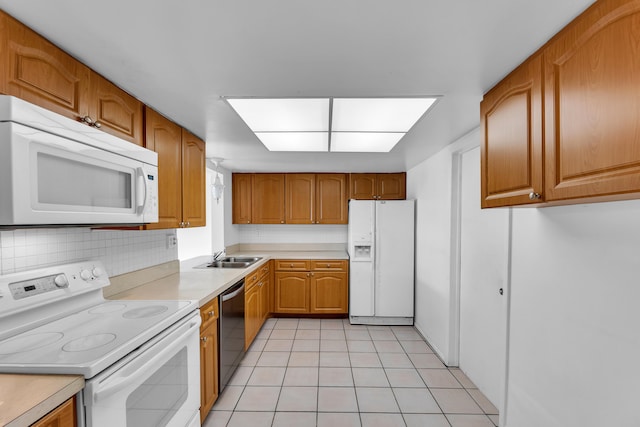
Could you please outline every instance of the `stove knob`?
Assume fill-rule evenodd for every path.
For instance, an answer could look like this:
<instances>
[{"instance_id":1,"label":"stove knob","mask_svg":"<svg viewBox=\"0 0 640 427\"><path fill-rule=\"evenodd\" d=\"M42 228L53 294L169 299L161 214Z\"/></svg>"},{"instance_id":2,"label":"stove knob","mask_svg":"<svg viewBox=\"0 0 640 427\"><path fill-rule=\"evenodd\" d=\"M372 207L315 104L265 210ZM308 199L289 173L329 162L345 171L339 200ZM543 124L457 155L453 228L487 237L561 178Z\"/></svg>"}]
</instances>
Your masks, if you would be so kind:
<instances>
[{"instance_id":1,"label":"stove knob","mask_svg":"<svg viewBox=\"0 0 640 427\"><path fill-rule=\"evenodd\" d=\"M86 281L91 279L92 277L91 271L87 270L88 269L83 269L80 273L80 277L84 280Z\"/></svg>"},{"instance_id":2,"label":"stove knob","mask_svg":"<svg viewBox=\"0 0 640 427\"><path fill-rule=\"evenodd\" d=\"M64 288L68 287L69 284L67 279L65 275L63 274L59 274L61 275L56 276L54 280L55 285L59 288Z\"/></svg>"},{"instance_id":3,"label":"stove knob","mask_svg":"<svg viewBox=\"0 0 640 427\"><path fill-rule=\"evenodd\" d=\"M96 267L92 269L93 276L98 277L102 275L104 273L102 269L98 267Z\"/></svg>"}]
</instances>

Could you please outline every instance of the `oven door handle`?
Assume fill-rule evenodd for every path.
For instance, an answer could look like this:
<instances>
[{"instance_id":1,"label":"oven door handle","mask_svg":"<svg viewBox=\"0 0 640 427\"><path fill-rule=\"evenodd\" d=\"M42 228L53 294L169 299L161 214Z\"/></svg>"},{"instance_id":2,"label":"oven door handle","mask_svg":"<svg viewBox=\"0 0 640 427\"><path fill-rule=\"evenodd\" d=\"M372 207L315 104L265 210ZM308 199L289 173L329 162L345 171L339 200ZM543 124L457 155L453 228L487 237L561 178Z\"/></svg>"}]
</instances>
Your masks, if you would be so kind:
<instances>
[{"instance_id":1,"label":"oven door handle","mask_svg":"<svg viewBox=\"0 0 640 427\"><path fill-rule=\"evenodd\" d=\"M137 357L132 360L123 367L96 384L93 393L93 401L98 402L106 398L114 393L122 390L129 384L134 382L139 378L143 378L147 376L157 369L157 362L174 354L178 348L182 347L190 337L194 329L199 329L201 322L200 316L195 316L192 320L181 326L144 351ZM160 344L165 342L170 343L162 348ZM154 351L157 347L161 347L158 351Z\"/></svg>"}]
</instances>

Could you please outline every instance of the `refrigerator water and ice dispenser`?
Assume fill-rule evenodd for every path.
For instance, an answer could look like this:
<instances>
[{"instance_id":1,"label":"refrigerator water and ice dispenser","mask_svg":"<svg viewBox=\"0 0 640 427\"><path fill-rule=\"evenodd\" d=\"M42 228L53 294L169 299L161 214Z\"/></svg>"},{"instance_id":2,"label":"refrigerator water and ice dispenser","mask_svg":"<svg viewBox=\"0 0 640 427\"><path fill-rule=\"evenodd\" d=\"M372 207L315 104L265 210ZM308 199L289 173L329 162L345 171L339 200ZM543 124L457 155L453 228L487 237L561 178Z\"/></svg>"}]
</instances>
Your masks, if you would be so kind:
<instances>
[{"instance_id":1,"label":"refrigerator water and ice dispenser","mask_svg":"<svg viewBox=\"0 0 640 427\"><path fill-rule=\"evenodd\" d=\"M367 245L354 245L353 255L351 259L353 261L370 261L372 255L371 244Z\"/></svg>"}]
</instances>

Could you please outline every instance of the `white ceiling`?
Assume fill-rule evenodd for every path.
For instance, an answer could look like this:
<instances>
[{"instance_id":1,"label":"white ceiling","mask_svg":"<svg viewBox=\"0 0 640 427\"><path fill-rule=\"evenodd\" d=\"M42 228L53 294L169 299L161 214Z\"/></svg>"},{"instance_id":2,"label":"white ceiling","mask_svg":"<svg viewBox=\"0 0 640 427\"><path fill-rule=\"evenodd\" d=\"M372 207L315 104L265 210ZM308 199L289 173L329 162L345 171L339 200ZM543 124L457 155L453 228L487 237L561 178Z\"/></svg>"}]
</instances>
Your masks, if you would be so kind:
<instances>
[{"instance_id":1,"label":"white ceiling","mask_svg":"<svg viewBox=\"0 0 640 427\"><path fill-rule=\"evenodd\" d=\"M594 1L590 0L191 0L84 0L0 0L0 7L152 107L207 140L207 157L224 157L223 168L242 171L406 171L479 125L479 102L485 92ZM442 98L390 153L294 153L268 152L221 96L292 97L388 97L438 94Z\"/></svg>"}]
</instances>

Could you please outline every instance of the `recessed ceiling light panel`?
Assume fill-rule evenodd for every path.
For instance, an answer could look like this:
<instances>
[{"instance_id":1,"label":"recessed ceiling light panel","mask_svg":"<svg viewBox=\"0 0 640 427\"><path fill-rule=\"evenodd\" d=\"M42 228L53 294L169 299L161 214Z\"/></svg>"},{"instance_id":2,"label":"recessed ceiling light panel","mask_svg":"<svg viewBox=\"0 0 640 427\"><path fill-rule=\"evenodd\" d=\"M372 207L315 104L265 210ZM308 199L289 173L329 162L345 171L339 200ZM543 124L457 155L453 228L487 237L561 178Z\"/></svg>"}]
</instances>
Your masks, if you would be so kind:
<instances>
[{"instance_id":1,"label":"recessed ceiling light panel","mask_svg":"<svg viewBox=\"0 0 640 427\"><path fill-rule=\"evenodd\" d=\"M322 132L256 132L256 135L269 151L286 151L309 152L328 152L328 132Z\"/></svg>"},{"instance_id":2,"label":"recessed ceiling light panel","mask_svg":"<svg viewBox=\"0 0 640 427\"><path fill-rule=\"evenodd\" d=\"M292 151L373 152L389 152L427 111L433 105L437 98L431 97L412 97L410 98L225 98L229 104L270 151ZM328 135L331 131L331 147L329 147Z\"/></svg>"},{"instance_id":3,"label":"recessed ceiling light panel","mask_svg":"<svg viewBox=\"0 0 640 427\"><path fill-rule=\"evenodd\" d=\"M331 137L331 152L389 152L403 137L406 133L377 133L355 132L332 132Z\"/></svg>"},{"instance_id":4,"label":"recessed ceiling light panel","mask_svg":"<svg viewBox=\"0 0 640 427\"><path fill-rule=\"evenodd\" d=\"M317 132L328 131L329 115L329 98L281 98L272 99L250 98L226 98L230 104L253 132L290 132L294 131L311 132Z\"/></svg>"},{"instance_id":5,"label":"recessed ceiling light panel","mask_svg":"<svg viewBox=\"0 0 640 427\"><path fill-rule=\"evenodd\" d=\"M334 98L333 103L332 131L341 131L360 132L364 131L375 132L407 132L416 123L435 101L436 98Z\"/></svg>"}]
</instances>

